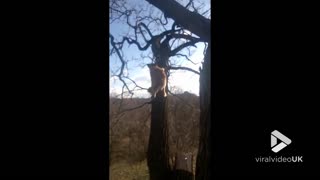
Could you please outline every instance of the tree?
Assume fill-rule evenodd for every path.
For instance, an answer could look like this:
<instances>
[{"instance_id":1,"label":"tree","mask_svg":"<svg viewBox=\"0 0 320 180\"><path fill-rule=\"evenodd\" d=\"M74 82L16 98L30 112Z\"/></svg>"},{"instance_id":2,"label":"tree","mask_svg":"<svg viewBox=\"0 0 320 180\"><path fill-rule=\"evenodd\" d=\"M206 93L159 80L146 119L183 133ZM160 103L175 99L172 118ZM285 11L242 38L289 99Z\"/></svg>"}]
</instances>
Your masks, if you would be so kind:
<instances>
[{"instance_id":1,"label":"tree","mask_svg":"<svg viewBox=\"0 0 320 180\"><path fill-rule=\"evenodd\" d=\"M133 91L137 88L140 90L147 89L138 85L134 81L124 74L124 70L127 62L123 57L122 49L125 42L129 44L135 44L140 51L146 51L151 45L154 58L151 58L153 62L166 69L169 77L170 75L169 70L185 69L200 74L200 108L201 112L200 119L201 133L198 157L197 158L196 179L207 179L211 177L210 171L207 170L211 164L211 145L209 139L211 119L210 113L211 103L211 69L210 65L211 57L210 50L211 46L210 37L210 27L211 21L200 14L194 4L194 1L190 1L184 6L173 0L145 0L161 11L162 15L155 17L150 14L146 16L141 16L141 11L134 9L127 9L125 5L125 1L110 1L111 23L117 20L124 19L134 33L123 37L121 41L116 42L114 36L110 34L111 45L110 54L116 53L122 63L119 73L116 75L123 84L122 93L126 89L129 94L133 95ZM168 133L167 122L167 99L160 94L153 101L148 102L152 105L151 116L151 127L148 156L148 162L151 179L165 179L170 176L169 167L167 138ZM171 64L169 58L178 55L182 56L178 52L187 47L193 46L199 42L207 42L208 46L203 64L203 68L200 73L187 67L176 67ZM153 23L158 23L163 29L155 35L151 31L149 25ZM129 88L125 79L135 84L133 90ZM175 39L185 39L184 43L179 43L174 47ZM170 31L166 29L169 19L173 20ZM130 23L130 19L135 13L135 23ZM185 34L186 30L195 34ZM172 44L168 45L171 40ZM188 10L193 9L193 11Z\"/></svg>"},{"instance_id":2,"label":"tree","mask_svg":"<svg viewBox=\"0 0 320 180\"><path fill-rule=\"evenodd\" d=\"M207 42L208 42L208 46L205 57L203 65L203 69L200 75L200 109L201 113L200 118L200 124L201 130L199 150L197 161L196 175L196 179L200 180L207 179L211 179L212 177L211 171L209 169L212 165L212 145L210 139L212 137L211 126L211 122L212 124L210 109L211 111L211 39L210 41L211 33L210 34L211 26L211 21L198 14L189 11L174 0L163 1L159 0L146 0L161 10L168 17L174 19L176 23L194 33Z\"/></svg>"}]
</instances>

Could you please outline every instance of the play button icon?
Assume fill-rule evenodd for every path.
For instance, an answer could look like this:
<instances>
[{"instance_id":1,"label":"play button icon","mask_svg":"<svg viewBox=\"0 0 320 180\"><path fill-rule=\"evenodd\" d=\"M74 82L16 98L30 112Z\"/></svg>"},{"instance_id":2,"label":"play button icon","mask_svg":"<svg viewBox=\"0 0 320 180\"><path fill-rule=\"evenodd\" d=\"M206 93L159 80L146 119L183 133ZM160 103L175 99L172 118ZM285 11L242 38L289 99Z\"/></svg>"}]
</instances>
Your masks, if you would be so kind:
<instances>
[{"instance_id":1,"label":"play button icon","mask_svg":"<svg viewBox=\"0 0 320 180\"><path fill-rule=\"evenodd\" d=\"M291 143L291 140L281 133L279 131L275 130L271 133L271 143L272 151L276 153L278 152L287 146ZM282 141L278 144L277 145L277 141L278 139Z\"/></svg>"}]
</instances>

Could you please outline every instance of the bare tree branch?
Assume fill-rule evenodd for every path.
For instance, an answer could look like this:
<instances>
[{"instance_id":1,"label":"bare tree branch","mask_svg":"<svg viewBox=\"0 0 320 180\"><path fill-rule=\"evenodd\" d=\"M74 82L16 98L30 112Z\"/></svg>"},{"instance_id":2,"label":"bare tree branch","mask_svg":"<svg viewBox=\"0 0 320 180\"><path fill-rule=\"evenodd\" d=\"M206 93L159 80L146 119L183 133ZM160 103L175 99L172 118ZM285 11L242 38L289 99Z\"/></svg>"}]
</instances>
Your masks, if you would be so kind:
<instances>
[{"instance_id":1,"label":"bare tree branch","mask_svg":"<svg viewBox=\"0 0 320 180\"><path fill-rule=\"evenodd\" d=\"M122 41L117 43L118 44L123 44L125 40L126 41L131 45L131 44L135 44L138 48L139 50L144 51L148 49L151 43L150 42L146 42L148 43L143 47L141 47L140 43L137 42L137 41L127 37L123 37L123 40Z\"/></svg>"},{"instance_id":2,"label":"bare tree branch","mask_svg":"<svg viewBox=\"0 0 320 180\"><path fill-rule=\"evenodd\" d=\"M188 56L183 54L177 53L176 52L175 56L183 56L184 57L193 64L195 65L199 64L192 61L192 60L188 58Z\"/></svg>"},{"instance_id":3,"label":"bare tree branch","mask_svg":"<svg viewBox=\"0 0 320 180\"><path fill-rule=\"evenodd\" d=\"M200 42L200 39L196 39L198 40L193 40L183 44L179 46L170 52L170 56L174 56L175 55L184 48L188 47L189 46L195 46L196 43Z\"/></svg>"},{"instance_id":4,"label":"bare tree branch","mask_svg":"<svg viewBox=\"0 0 320 180\"><path fill-rule=\"evenodd\" d=\"M211 8L207 9L209 10L204 11L201 15L203 15L203 17L206 13L211 12Z\"/></svg>"},{"instance_id":5,"label":"bare tree branch","mask_svg":"<svg viewBox=\"0 0 320 180\"><path fill-rule=\"evenodd\" d=\"M205 41L208 42L210 41L211 33L210 31L211 27L211 20L204 17L199 14L192 12L188 10L183 6L174 0L145 0L148 2L161 10L166 16L171 18L184 28L187 29L195 34ZM188 19L187 21L185 20Z\"/></svg>"},{"instance_id":6,"label":"bare tree branch","mask_svg":"<svg viewBox=\"0 0 320 180\"><path fill-rule=\"evenodd\" d=\"M147 26L148 25L143 24L145 23L140 22L138 25L142 33L141 27L139 26L142 26L148 33L151 38L153 37L153 36L150 30ZM145 41L148 42L148 40ZM149 39L149 41L150 41L150 40Z\"/></svg>"},{"instance_id":7,"label":"bare tree branch","mask_svg":"<svg viewBox=\"0 0 320 180\"><path fill-rule=\"evenodd\" d=\"M147 102L146 102L136 107L122 110L121 113L128 112L126 111L131 111L142 107L148 104L151 104L153 102L151 101Z\"/></svg>"},{"instance_id":8,"label":"bare tree branch","mask_svg":"<svg viewBox=\"0 0 320 180\"><path fill-rule=\"evenodd\" d=\"M193 4L193 0L189 0L189 1L185 7L186 9L190 8L188 7Z\"/></svg>"},{"instance_id":9,"label":"bare tree branch","mask_svg":"<svg viewBox=\"0 0 320 180\"><path fill-rule=\"evenodd\" d=\"M123 77L129 80L133 83L135 84L135 86L143 90L148 90L148 88L144 88L138 85L137 85L135 81L128 77Z\"/></svg>"},{"instance_id":10,"label":"bare tree branch","mask_svg":"<svg viewBox=\"0 0 320 180\"><path fill-rule=\"evenodd\" d=\"M199 72L187 67L180 67L182 66L178 67L174 67L170 66L167 68L170 70L186 70L197 74L200 75L200 72Z\"/></svg>"},{"instance_id":11,"label":"bare tree branch","mask_svg":"<svg viewBox=\"0 0 320 180\"><path fill-rule=\"evenodd\" d=\"M148 8L132 9L127 8L125 1L116 1L112 0L110 9L114 15L112 18L122 20L129 28L127 35L121 36L122 40L116 43L114 36L110 33L111 46L109 55L116 54L119 58L121 63L118 75L116 75L123 84L121 96L123 98L124 94L126 97L128 92L132 98L134 90L147 90L147 88L141 87L123 71L128 67L128 60L125 60L123 54L124 49L123 47L126 42L129 46L133 44L141 51L145 51L148 50L150 46L152 47L155 41L159 39L162 45L161 52L165 56L182 56L187 60L196 65L192 60L187 57L189 56L178 53L186 47L189 52L190 57L190 51L188 47L191 46L197 47L194 45L199 42L207 42L205 31L201 30L204 35L198 32L193 32L191 28L172 17L178 16L178 20L181 14L177 14L177 12L182 13L187 13L183 20L185 23L185 19L194 16L194 13L186 9L180 5L184 10L184 12L179 12L179 10L174 10L173 14L168 13L160 8L162 14L154 14L154 11L150 11L148 15L144 15L142 12L148 11ZM167 17L174 19L174 21L170 30L160 31L156 28L148 25L153 22L158 28L169 23ZM168 4L175 6L180 4L175 4L174 0L158 1L160 0L145 0L150 3L151 1L165 4L166 9ZM198 74L199 72L187 67L171 67L171 70L186 70ZM211 21L203 17L202 16L200 24L207 26ZM170 40L176 41L177 45L173 50L169 43ZM193 0L190 0L187 6L195 7ZM168 43L169 51L165 51L163 47L165 43ZM196 35L201 38L195 37L191 34L184 32L188 30ZM168 11L172 11L172 7L169 7ZM203 28L199 26L198 29ZM169 52L167 54L162 52ZM154 61L152 57L150 57Z\"/></svg>"},{"instance_id":12,"label":"bare tree branch","mask_svg":"<svg viewBox=\"0 0 320 180\"><path fill-rule=\"evenodd\" d=\"M110 33L111 43L117 54L122 64L121 63L121 68L119 74L117 75L120 81L122 81L124 85L130 94L132 94L132 93L126 83L122 78L124 68L126 63L121 55L121 52L120 54L118 47L117 49L115 42L114 43L114 38Z\"/></svg>"}]
</instances>

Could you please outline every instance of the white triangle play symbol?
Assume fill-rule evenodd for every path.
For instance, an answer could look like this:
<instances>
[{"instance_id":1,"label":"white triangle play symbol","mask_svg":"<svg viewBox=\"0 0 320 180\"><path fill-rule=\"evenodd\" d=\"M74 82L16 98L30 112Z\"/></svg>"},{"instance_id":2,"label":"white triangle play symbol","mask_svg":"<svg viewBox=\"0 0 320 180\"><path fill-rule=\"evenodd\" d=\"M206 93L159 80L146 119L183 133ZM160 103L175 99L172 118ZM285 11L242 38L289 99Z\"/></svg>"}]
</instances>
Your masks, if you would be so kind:
<instances>
[{"instance_id":1,"label":"white triangle play symbol","mask_svg":"<svg viewBox=\"0 0 320 180\"><path fill-rule=\"evenodd\" d=\"M272 151L276 153L278 152L291 143L292 141L287 137L278 131L276 130L274 130L271 134L271 143ZM281 140L282 142L281 141L278 145L277 143L277 139Z\"/></svg>"}]
</instances>

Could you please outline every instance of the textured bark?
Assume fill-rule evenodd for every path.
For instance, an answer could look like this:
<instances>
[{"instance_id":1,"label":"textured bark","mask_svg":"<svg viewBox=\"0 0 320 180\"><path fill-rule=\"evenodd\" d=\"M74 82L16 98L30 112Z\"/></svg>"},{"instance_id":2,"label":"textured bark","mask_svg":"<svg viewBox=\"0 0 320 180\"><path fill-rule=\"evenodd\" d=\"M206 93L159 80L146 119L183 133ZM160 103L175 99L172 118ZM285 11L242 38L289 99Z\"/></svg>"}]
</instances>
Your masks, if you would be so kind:
<instances>
[{"instance_id":1,"label":"textured bark","mask_svg":"<svg viewBox=\"0 0 320 180\"><path fill-rule=\"evenodd\" d=\"M150 176L150 180L164 180L170 178L169 152L168 137L168 124L167 120L168 120L167 116L168 112L167 103L167 98L162 96L164 95L159 93L152 103L151 118L151 123L149 143L147 156L148 160L148 165Z\"/></svg>"},{"instance_id":2,"label":"textured bark","mask_svg":"<svg viewBox=\"0 0 320 180\"><path fill-rule=\"evenodd\" d=\"M188 171L192 173L193 166L192 168L193 157L191 153L177 153L175 159L175 169L183 170Z\"/></svg>"},{"instance_id":3,"label":"textured bark","mask_svg":"<svg viewBox=\"0 0 320 180\"><path fill-rule=\"evenodd\" d=\"M193 175L193 155L190 153L177 153L175 159L175 166L173 172L173 180L193 180L194 176Z\"/></svg>"},{"instance_id":4,"label":"textured bark","mask_svg":"<svg viewBox=\"0 0 320 180\"><path fill-rule=\"evenodd\" d=\"M212 133L211 130L211 121L212 123L211 114L211 44L209 43L206 53L203 65L203 68L200 73L200 136L199 147L196 166L196 180L207 180L212 179L212 171L210 170L212 166L212 146L210 138Z\"/></svg>"}]
</instances>

